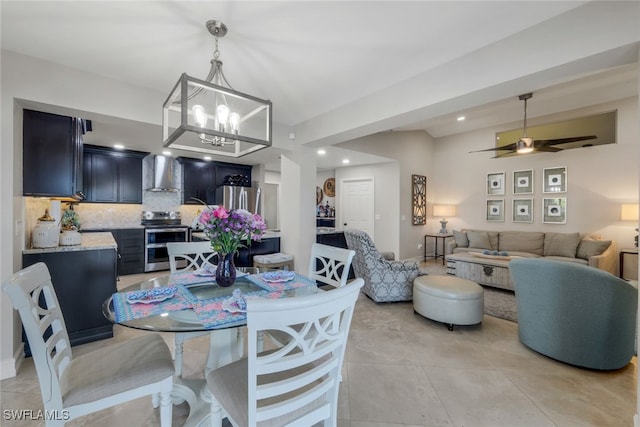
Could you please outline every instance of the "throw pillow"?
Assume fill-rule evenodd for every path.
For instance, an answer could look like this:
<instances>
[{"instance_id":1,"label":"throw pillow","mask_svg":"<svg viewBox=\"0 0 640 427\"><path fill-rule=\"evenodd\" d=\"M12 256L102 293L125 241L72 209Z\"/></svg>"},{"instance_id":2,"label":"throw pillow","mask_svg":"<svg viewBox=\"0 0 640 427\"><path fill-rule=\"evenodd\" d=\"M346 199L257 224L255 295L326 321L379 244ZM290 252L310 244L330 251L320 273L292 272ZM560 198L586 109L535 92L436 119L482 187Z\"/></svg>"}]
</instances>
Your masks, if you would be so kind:
<instances>
[{"instance_id":1,"label":"throw pillow","mask_svg":"<svg viewBox=\"0 0 640 427\"><path fill-rule=\"evenodd\" d=\"M453 232L453 236L457 247L468 247L469 245L469 240L468 240L466 232L458 231L454 230Z\"/></svg>"},{"instance_id":2,"label":"throw pillow","mask_svg":"<svg viewBox=\"0 0 640 427\"><path fill-rule=\"evenodd\" d=\"M544 256L559 256L573 258L576 256L577 247L580 242L580 234L576 232L577 233L546 233L544 240Z\"/></svg>"},{"instance_id":3,"label":"throw pillow","mask_svg":"<svg viewBox=\"0 0 640 427\"><path fill-rule=\"evenodd\" d=\"M577 257L587 260L592 256L601 255L611 244L611 240L582 240L579 244L577 250Z\"/></svg>"},{"instance_id":4,"label":"throw pillow","mask_svg":"<svg viewBox=\"0 0 640 427\"><path fill-rule=\"evenodd\" d=\"M472 248L485 249L493 249L490 242L489 233L485 231L474 231L470 230L466 232L467 236L469 242L468 247Z\"/></svg>"}]
</instances>

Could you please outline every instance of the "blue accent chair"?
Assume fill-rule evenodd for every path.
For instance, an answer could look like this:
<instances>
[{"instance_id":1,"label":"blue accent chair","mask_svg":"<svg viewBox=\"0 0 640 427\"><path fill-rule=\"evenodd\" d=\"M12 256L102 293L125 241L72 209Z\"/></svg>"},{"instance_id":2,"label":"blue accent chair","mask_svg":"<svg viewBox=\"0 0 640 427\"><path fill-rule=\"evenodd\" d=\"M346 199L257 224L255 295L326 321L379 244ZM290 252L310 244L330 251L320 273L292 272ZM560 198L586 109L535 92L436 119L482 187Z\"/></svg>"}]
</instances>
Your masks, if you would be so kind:
<instances>
[{"instance_id":1,"label":"blue accent chair","mask_svg":"<svg viewBox=\"0 0 640 427\"><path fill-rule=\"evenodd\" d=\"M614 370L626 366L634 355L638 292L636 286L605 271L591 267L565 262L540 259L513 259L508 266L514 282L518 316L519 339L524 345L546 356L575 366L599 370Z\"/></svg>"},{"instance_id":2,"label":"blue accent chair","mask_svg":"<svg viewBox=\"0 0 640 427\"><path fill-rule=\"evenodd\" d=\"M365 232L354 229L345 229L344 234L348 249L355 251L353 262L354 273L357 278L363 278L365 283L361 291L376 302L411 301L413 296L413 280L421 274L417 260L392 261L385 259L384 255L378 251L369 235Z\"/></svg>"}]
</instances>

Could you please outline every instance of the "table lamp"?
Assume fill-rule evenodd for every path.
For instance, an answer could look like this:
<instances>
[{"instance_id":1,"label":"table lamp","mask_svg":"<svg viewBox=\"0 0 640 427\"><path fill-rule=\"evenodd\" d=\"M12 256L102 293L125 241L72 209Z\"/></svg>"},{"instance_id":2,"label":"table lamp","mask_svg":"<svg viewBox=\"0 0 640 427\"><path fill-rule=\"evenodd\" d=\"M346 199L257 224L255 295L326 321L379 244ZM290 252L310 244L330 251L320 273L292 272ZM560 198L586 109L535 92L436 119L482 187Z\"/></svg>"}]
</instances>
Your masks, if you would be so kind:
<instances>
[{"instance_id":1,"label":"table lamp","mask_svg":"<svg viewBox=\"0 0 640 427\"><path fill-rule=\"evenodd\" d=\"M639 204L623 204L621 210L621 221L634 221L637 223L639 219ZM638 247L638 237L637 233L634 239L634 243L635 247ZM636 232L638 231L638 228L635 228Z\"/></svg>"},{"instance_id":2,"label":"table lamp","mask_svg":"<svg viewBox=\"0 0 640 427\"><path fill-rule=\"evenodd\" d=\"M433 217L442 217L441 222L440 220L441 228L439 232L441 234L449 234L446 228L447 222L446 217L450 217L455 216L456 212L456 207L453 205L434 205L433 210Z\"/></svg>"}]
</instances>

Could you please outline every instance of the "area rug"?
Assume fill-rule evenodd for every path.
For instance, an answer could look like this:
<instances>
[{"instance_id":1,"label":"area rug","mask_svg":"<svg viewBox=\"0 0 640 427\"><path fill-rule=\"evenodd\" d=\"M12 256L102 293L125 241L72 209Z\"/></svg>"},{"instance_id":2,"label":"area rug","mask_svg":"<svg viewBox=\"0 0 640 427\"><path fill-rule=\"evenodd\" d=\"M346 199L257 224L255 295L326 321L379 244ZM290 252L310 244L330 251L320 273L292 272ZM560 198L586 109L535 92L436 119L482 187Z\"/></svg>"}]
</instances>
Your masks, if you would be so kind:
<instances>
[{"instance_id":1,"label":"area rug","mask_svg":"<svg viewBox=\"0 0 640 427\"><path fill-rule=\"evenodd\" d=\"M514 292L506 291L486 286L483 286L484 290L484 296L485 314L496 317L508 320L513 322L517 322L517 310Z\"/></svg>"}]
</instances>

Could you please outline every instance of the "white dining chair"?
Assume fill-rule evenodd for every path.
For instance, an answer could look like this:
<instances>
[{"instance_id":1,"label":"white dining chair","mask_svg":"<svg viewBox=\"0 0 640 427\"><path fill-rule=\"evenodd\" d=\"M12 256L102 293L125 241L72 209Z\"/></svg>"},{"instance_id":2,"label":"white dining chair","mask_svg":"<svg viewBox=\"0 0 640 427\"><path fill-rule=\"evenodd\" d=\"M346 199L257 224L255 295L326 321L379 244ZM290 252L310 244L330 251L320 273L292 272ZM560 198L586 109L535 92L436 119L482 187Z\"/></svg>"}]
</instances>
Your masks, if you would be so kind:
<instances>
[{"instance_id":1,"label":"white dining chair","mask_svg":"<svg viewBox=\"0 0 640 427\"><path fill-rule=\"evenodd\" d=\"M167 251L169 256L170 270L172 274L176 273L199 270L205 263L210 263L218 255L211 247L210 241L202 241L200 242L175 242L167 243ZM184 341L202 336L210 335L210 339L213 340L213 332L205 331L198 331L196 332L186 332L174 333L174 349L175 371L177 377L182 377L183 363ZM184 264L179 267L178 264Z\"/></svg>"},{"instance_id":2,"label":"white dining chair","mask_svg":"<svg viewBox=\"0 0 640 427\"><path fill-rule=\"evenodd\" d=\"M311 256L308 273L308 277L318 282L338 288L344 286L347 282L348 276L352 261L355 255L355 251L326 245L317 243L313 243L311 251Z\"/></svg>"},{"instance_id":3,"label":"white dining chair","mask_svg":"<svg viewBox=\"0 0 640 427\"><path fill-rule=\"evenodd\" d=\"M207 386L212 396L211 409L211 427L222 426L222 418L227 417L234 427L264 425L310 426L322 421L327 425L336 426L339 381L352 315L360 289L364 283L362 279L356 279L347 285L328 292L321 292L311 295L279 299L247 298L248 357L214 370L207 377ZM290 335L286 346L267 352L259 352L259 333L276 330Z\"/></svg>"},{"instance_id":4,"label":"white dining chair","mask_svg":"<svg viewBox=\"0 0 640 427\"><path fill-rule=\"evenodd\" d=\"M154 407L160 406L161 427L170 427L172 420L172 404L170 394L172 390L174 369L170 351L160 335L150 334L138 338L103 346L92 352L73 358L63 315L46 264L36 263L16 273L3 284L3 289L9 296L13 305L19 312L31 350L39 381L44 409L49 415L46 421L46 427L62 426L69 420L148 395L154 396L152 400Z\"/></svg>"},{"instance_id":5,"label":"white dining chair","mask_svg":"<svg viewBox=\"0 0 640 427\"><path fill-rule=\"evenodd\" d=\"M338 288L344 286L347 282L351 263L355 255L354 251L322 244L314 243L312 247L308 273L309 278L323 285L328 285L334 288ZM281 346L288 341L289 336L278 331L273 331L262 334L277 346Z\"/></svg>"}]
</instances>

